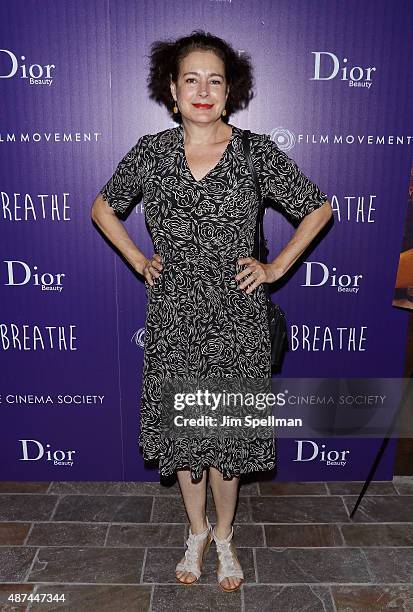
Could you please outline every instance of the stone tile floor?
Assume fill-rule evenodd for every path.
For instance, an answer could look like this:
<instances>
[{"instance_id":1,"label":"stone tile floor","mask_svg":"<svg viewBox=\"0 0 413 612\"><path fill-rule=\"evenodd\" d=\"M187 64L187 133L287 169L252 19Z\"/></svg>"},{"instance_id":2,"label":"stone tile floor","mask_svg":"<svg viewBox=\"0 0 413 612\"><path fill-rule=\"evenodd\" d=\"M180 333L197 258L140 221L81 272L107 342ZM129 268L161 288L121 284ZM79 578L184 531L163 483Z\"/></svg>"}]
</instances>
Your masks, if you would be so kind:
<instances>
[{"instance_id":1,"label":"stone tile floor","mask_svg":"<svg viewBox=\"0 0 413 612\"><path fill-rule=\"evenodd\" d=\"M178 485L166 486L155 483L75 482L0 482L0 611L67 610L78 612L209 611L242 612L320 612L413 611L413 477L399 477L392 481L372 482L353 519L348 518L363 484L359 482L323 482L301 483L251 482L242 485L235 524L235 541L246 579L241 590L232 594L222 593L215 582L216 551L211 545L199 584L189 587L179 585L174 579L174 567L183 554L188 525ZM39 596L30 603L13 603L8 599L11 593ZM212 523L215 519L213 501L209 491L208 515ZM64 601L47 601L46 594L66 597Z\"/></svg>"}]
</instances>

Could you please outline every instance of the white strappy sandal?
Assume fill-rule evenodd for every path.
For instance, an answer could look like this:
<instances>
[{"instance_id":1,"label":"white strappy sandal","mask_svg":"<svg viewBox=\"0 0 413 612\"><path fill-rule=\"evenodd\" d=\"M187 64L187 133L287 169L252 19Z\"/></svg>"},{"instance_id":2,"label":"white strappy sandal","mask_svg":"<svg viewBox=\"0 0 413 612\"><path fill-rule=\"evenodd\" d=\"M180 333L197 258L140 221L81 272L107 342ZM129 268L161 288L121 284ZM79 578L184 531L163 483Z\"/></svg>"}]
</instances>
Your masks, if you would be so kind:
<instances>
[{"instance_id":1,"label":"white strappy sandal","mask_svg":"<svg viewBox=\"0 0 413 612\"><path fill-rule=\"evenodd\" d=\"M236 553L235 547L232 541L234 531L232 526L229 536L223 540L218 539L215 534L215 528L212 532L212 536L216 544L218 559L217 576L218 574L218 582L221 589L226 592L232 592L239 589L244 579L244 575L242 569L236 564L236 560L239 563ZM231 577L237 578L241 579L238 585L233 588L227 588L221 584L224 579Z\"/></svg>"},{"instance_id":2,"label":"white strappy sandal","mask_svg":"<svg viewBox=\"0 0 413 612\"><path fill-rule=\"evenodd\" d=\"M195 576L195 580L189 582L181 580L178 576L176 576L177 580L182 584L189 586L197 582L201 574L204 558L209 549L212 539L212 528L207 517L206 516L207 529L199 534L192 534L191 529L189 529L189 536L186 542L187 546L184 558L175 567L176 572L182 571L186 572L190 572Z\"/></svg>"}]
</instances>

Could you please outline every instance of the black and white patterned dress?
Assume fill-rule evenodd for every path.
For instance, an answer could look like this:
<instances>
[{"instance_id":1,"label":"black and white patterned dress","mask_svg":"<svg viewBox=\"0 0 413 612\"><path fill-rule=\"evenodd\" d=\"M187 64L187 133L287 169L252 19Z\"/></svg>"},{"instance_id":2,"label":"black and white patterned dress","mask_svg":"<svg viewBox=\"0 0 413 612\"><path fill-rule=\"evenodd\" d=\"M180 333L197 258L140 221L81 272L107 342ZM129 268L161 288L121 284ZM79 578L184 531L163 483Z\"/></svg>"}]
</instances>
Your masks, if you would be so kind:
<instances>
[{"instance_id":1,"label":"black and white patterned dress","mask_svg":"<svg viewBox=\"0 0 413 612\"><path fill-rule=\"evenodd\" d=\"M168 377L181 376L262 378L271 376L269 334L267 325L265 296L262 284L250 294L238 289L234 276L244 268L236 263L239 257L250 256L253 251L258 202L253 180L242 148L241 129L230 124L232 132L229 142L217 165L200 180L195 180L186 161L183 127L179 126L141 137L119 163L113 175L100 193L114 210L122 214L143 196L145 218L156 252L162 256L163 270L152 286L145 282L148 297L145 328L139 443L147 460L159 460L159 474L166 477L181 468L189 468L193 479L201 478L203 468L214 466L228 479L248 472L271 470L276 467L276 439L202 438L169 438L162 435L160 401L163 381ZM292 218L300 220L326 201L327 197L267 135L251 133L251 154L258 173L263 196L277 201Z\"/></svg>"}]
</instances>

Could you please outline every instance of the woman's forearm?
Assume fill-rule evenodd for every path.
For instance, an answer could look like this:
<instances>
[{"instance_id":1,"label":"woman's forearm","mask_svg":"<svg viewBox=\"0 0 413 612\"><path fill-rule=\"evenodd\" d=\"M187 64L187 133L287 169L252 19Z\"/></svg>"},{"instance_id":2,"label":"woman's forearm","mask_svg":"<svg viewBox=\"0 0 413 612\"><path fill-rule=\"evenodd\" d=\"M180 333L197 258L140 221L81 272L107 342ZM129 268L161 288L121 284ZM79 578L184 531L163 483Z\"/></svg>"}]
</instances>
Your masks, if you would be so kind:
<instances>
[{"instance_id":1,"label":"woman's forearm","mask_svg":"<svg viewBox=\"0 0 413 612\"><path fill-rule=\"evenodd\" d=\"M405 288L413 286L413 248L405 251L400 254L399 264L397 272L396 283L396 288Z\"/></svg>"},{"instance_id":2,"label":"woman's forearm","mask_svg":"<svg viewBox=\"0 0 413 612\"><path fill-rule=\"evenodd\" d=\"M141 252L131 239L126 230L123 224L117 217L113 209L109 207L105 200L99 195L94 202L91 209L91 217L105 235L110 241L120 252L127 261L141 274L143 273L143 267L147 260L146 256Z\"/></svg>"},{"instance_id":3,"label":"woman's forearm","mask_svg":"<svg viewBox=\"0 0 413 612\"><path fill-rule=\"evenodd\" d=\"M323 205L304 217L295 232L292 238L282 250L270 264L272 267L280 272L280 276L288 271L301 255L319 232L329 220L333 214L330 203L327 200Z\"/></svg>"}]
</instances>

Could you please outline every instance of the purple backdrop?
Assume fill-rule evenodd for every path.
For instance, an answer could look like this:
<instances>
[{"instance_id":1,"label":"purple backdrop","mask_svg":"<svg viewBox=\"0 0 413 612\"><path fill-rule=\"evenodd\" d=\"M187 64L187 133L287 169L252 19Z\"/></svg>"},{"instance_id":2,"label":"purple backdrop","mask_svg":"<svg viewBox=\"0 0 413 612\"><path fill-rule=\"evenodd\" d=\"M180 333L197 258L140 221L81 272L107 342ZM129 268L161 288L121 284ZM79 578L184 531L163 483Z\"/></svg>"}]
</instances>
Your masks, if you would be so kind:
<instances>
[{"instance_id":1,"label":"purple backdrop","mask_svg":"<svg viewBox=\"0 0 413 612\"><path fill-rule=\"evenodd\" d=\"M287 310L292 351L287 355L283 371L285 377L402 377L408 313L391 307L405 214L411 157L411 2L399 0L396 11L389 1L348 2L175 0L119 1L73 0L17 1L0 5L2 39L0 55L1 119L1 309L0 326L2 431L0 452L1 480L159 480L157 469L145 469L137 443L146 300L145 288L94 227L90 219L90 205L123 156L141 135L173 127L166 111L149 100L145 89L151 41L187 34L200 27L228 40L236 49L250 53L255 67L256 95L247 110L229 119L232 124L270 135L327 194L334 209L334 226L274 298ZM363 480L378 447L379 440L317 440L328 448L351 450L345 467L329 466L317 459L304 463L296 462L297 440L283 439L278 442L278 480ZM273 258L295 229L272 209L264 217ZM153 254L140 202L126 221L127 230L146 255ZM360 275L357 292L337 291L330 275ZM376 478L391 479L395 444L391 442ZM329 332L333 341L323 346L322 337Z\"/></svg>"}]
</instances>

